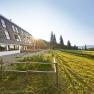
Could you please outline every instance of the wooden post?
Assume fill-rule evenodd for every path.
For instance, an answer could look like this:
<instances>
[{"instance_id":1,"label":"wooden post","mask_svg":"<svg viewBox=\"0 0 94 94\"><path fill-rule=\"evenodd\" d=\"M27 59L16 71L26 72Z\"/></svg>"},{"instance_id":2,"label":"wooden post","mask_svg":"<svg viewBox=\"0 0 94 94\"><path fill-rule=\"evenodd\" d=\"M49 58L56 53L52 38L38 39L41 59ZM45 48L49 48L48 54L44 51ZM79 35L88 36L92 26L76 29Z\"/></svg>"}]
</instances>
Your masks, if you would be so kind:
<instances>
[{"instance_id":1,"label":"wooden post","mask_svg":"<svg viewBox=\"0 0 94 94\"><path fill-rule=\"evenodd\" d=\"M58 91L58 65L59 64L55 63L56 69L56 85Z\"/></svg>"},{"instance_id":2,"label":"wooden post","mask_svg":"<svg viewBox=\"0 0 94 94\"><path fill-rule=\"evenodd\" d=\"M57 93L58 91L58 64L56 62L55 57L53 57L54 69L54 70L56 74L56 81Z\"/></svg>"},{"instance_id":3,"label":"wooden post","mask_svg":"<svg viewBox=\"0 0 94 94\"><path fill-rule=\"evenodd\" d=\"M6 48L6 50L9 51L9 45L7 43Z\"/></svg>"},{"instance_id":4,"label":"wooden post","mask_svg":"<svg viewBox=\"0 0 94 94\"><path fill-rule=\"evenodd\" d=\"M1 74L0 72L1 79L1 83L3 83L3 59L1 57L0 64L0 68ZM2 93L3 89L1 86L1 91Z\"/></svg>"},{"instance_id":5,"label":"wooden post","mask_svg":"<svg viewBox=\"0 0 94 94\"><path fill-rule=\"evenodd\" d=\"M56 71L56 61L54 56L53 58L53 66L55 73Z\"/></svg>"},{"instance_id":6,"label":"wooden post","mask_svg":"<svg viewBox=\"0 0 94 94\"><path fill-rule=\"evenodd\" d=\"M1 67L0 68L1 72L3 69L3 59L1 57L0 64Z\"/></svg>"}]
</instances>

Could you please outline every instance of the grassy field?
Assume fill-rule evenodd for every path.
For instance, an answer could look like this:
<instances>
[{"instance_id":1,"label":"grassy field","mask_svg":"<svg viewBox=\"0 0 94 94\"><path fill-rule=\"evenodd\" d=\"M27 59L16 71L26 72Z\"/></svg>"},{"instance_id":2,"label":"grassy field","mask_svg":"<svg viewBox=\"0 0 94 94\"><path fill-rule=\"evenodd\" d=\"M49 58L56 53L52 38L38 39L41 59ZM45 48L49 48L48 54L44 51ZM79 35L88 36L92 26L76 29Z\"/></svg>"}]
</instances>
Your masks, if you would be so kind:
<instances>
[{"instance_id":1,"label":"grassy field","mask_svg":"<svg viewBox=\"0 0 94 94\"><path fill-rule=\"evenodd\" d=\"M3 94L90 94L94 94L94 58L94 51L82 51L64 50L60 51L58 50L54 50L52 51L48 51L48 53L45 53L41 55L33 56L28 56L24 58L18 58L18 61L21 62L40 62L51 63L52 61L52 57L54 56L58 65L58 75L49 73L29 73L31 72L25 73L7 72L2 72L3 76L2 77L0 72L0 92L3 91ZM32 69L45 71L46 70L52 70L52 66L46 66L30 65L16 64L12 64L12 67L18 70L25 70L30 68L32 71ZM58 80L57 78L58 76ZM11 92L12 90L12 93ZM28 92L29 91L31 92Z\"/></svg>"},{"instance_id":2,"label":"grassy field","mask_svg":"<svg viewBox=\"0 0 94 94\"><path fill-rule=\"evenodd\" d=\"M59 89L60 94L94 94L94 57L93 59L94 55L94 52L90 51L91 52L83 51L70 51L66 50L68 51L55 51L55 53L56 59L58 63L59 79Z\"/></svg>"},{"instance_id":3,"label":"grassy field","mask_svg":"<svg viewBox=\"0 0 94 94\"><path fill-rule=\"evenodd\" d=\"M0 71L0 94L53 94L51 93L57 94L57 90L55 86L56 84L55 72L53 73L45 72L47 73L33 72L32 72L26 70L39 71L54 71L53 68L52 64L51 63L52 58L51 54L47 53L43 54L41 54L30 56L29 56L22 58L18 58L19 63L12 63L4 64L2 67L0 66L2 69L2 71ZM22 71L26 71L28 72L21 72L11 71L7 71L8 70L15 70ZM39 62L38 64L35 62ZM30 62L32 63L27 63ZM46 64L41 64L44 63ZM5 69L6 71L4 71Z\"/></svg>"}]
</instances>

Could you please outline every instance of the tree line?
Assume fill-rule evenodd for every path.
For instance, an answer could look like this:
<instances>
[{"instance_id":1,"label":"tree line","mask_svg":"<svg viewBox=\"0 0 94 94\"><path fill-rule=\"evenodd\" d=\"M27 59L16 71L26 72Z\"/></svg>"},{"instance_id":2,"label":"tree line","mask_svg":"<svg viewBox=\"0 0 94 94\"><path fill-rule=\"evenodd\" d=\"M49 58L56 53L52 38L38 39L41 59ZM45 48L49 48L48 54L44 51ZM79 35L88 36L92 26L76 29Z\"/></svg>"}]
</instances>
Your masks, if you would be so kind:
<instances>
[{"instance_id":1,"label":"tree line","mask_svg":"<svg viewBox=\"0 0 94 94\"><path fill-rule=\"evenodd\" d=\"M64 41L62 35L60 35L59 42L60 43L57 43L55 33L51 32L50 39L50 41L49 42L45 40L42 39L34 40L33 44L35 49L46 49L50 48L55 49L64 49L75 50L89 50L89 49L88 49L86 43L85 46L81 49L82 48L77 48L79 47L75 45L73 46L72 47L70 40L68 40L66 45L65 46ZM90 49L91 50L94 50L94 48Z\"/></svg>"},{"instance_id":2,"label":"tree line","mask_svg":"<svg viewBox=\"0 0 94 94\"><path fill-rule=\"evenodd\" d=\"M51 31L50 42L50 48L54 49L57 48L61 49L65 49L78 50L78 47L76 45L72 46L70 40L67 41L67 45L65 45L63 39L62 35L60 35L60 37L59 41L60 39L59 43L57 43L55 34L52 32Z\"/></svg>"}]
</instances>

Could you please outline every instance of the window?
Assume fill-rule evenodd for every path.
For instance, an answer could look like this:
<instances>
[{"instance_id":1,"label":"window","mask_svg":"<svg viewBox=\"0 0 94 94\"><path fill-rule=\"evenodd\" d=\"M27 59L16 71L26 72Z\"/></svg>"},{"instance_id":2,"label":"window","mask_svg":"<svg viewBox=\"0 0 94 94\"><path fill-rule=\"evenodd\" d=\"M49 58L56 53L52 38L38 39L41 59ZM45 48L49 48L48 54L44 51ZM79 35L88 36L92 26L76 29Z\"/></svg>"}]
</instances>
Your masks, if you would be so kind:
<instances>
[{"instance_id":1,"label":"window","mask_svg":"<svg viewBox=\"0 0 94 94\"><path fill-rule=\"evenodd\" d=\"M27 42L30 43L31 43L30 40L30 36L27 37Z\"/></svg>"},{"instance_id":2,"label":"window","mask_svg":"<svg viewBox=\"0 0 94 94\"><path fill-rule=\"evenodd\" d=\"M12 28L15 33L15 28L13 24L12 27Z\"/></svg>"},{"instance_id":3,"label":"window","mask_svg":"<svg viewBox=\"0 0 94 94\"><path fill-rule=\"evenodd\" d=\"M19 49L19 45L15 45L15 50L18 50Z\"/></svg>"},{"instance_id":4,"label":"window","mask_svg":"<svg viewBox=\"0 0 94 94\"><path fill-rule=\"evenodd\" d=\"M21 39L19 35L15 35L15 38L17 41L21 41Z\"/></svg>"},{"instance_id":5,"label":"window","mask_svg":"<svg viewBox=\"0 0 94 94\"><path fill-rule=\"evenodd\" d=\"M1 23L4 28L6 28L6 25L4 20L2 19L1 18Z\"/></svg>"},{"instance_id":6,"label":"window","mask_svg":"<svg viewBox=\"0 0 94 94\"><path fill-rule=\"evenodd\" d=\"M7 30L4 30L5 34L7 39L11 39L10 38L9 34Z\"/></svg>"},{"instance_id":7,"label":"window","mask_svg":"<svg viewBox=\"0 0 94 94\"><path fill-rule=\"evenodd\" d=\"M14 47L14 45L10 44L12 45L8 45L10 46L8 47L13 49Z\"/></svg>"},{"instance_id":8,"label":"window","mask_svg":"<svg viewBox=\"0 0 94 94\"><path fill-rule=\"evenodd\" d=\"M20 42L21 40L21 39L19 35L18 36Z\"/></svg>"},{"instance_id":9,"label":"window","mask_svg":"<svg viewBox=\"0 0 94 94\"><path fill-rule=\"evenodd\" d=\"M0 44L0 51L5 51L6 49L6 45L4 44Z\"/></svg>"},{"instance_id":10,"label":"window","mask_svg":"<svg viewBox=\"0 0 94 94\"><path fill-rule=\"evenodd\" d=\"M16 28L13 24L12 27L13 31L18 33L18 31L17 26Z\"/></svg>"},{"instance_id":11,"label":"window","mask_svg":"<svg viewBox=\"0 0 94 94\"><path fill-rule=\"evenodd\" d=\"M15 39L18 39L18 35L15 35Z\"/></svg>"},{"instance_id":12,"label":"window","mask_svg":"<svg viewBox=\"0 0 94 94\"><path fill-rule=\"evenodd\" d=\"M22 29L21 31L22 35L24 31Z\"/></svg>"},{"instance_id":13,"label":"window","mask_svg":"<svg viewBox=\"0 0 94 94\"><path fill-rule=\"evenodd\" d=\"M15 30L18 34L18 30L17 27L15 27Z\"/></svg>"}]
</instances>

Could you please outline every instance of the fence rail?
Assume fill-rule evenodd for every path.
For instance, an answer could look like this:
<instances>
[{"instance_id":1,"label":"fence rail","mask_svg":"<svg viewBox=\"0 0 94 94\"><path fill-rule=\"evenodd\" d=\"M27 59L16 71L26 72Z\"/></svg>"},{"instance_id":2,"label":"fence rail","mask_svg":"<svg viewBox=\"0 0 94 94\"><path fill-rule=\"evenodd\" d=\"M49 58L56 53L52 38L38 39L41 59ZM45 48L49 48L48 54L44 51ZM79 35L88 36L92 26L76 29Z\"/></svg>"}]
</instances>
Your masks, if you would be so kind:
<instances>
[{"instance_id":1,"label":"fence rail","mask_svg":"<svg viewBox=\"0 0 94 94\"><path fill-rule=\"evenodd\" d=\"M41 71L29 70L25 71L15 70L0 70L2 73L2 71L5 72L13 72L24 73L28 72L33 73L55 73L55 71Z\"/></svg>"},{"instance_id":2,"label":"fence rail","mask_svg":"<svg viewBox=\"0 0 94 94\"><path fill-rule=\"evenodd\" d=\"M48 93L46 92L50 92L55 91L56 88L56 92L57 92L58 79L56 78L58 77L57 74L58 74L57 71L57 64L56 62L50 63L36 62L21 62L22 65L23 64L42 64L44 65L51 64L53 68L53 70L49 71L43 71L37 70L39 71L33 70L24 70L26 71L22 70L16 70L12 69L4 70L5 65L16 64L14 63L7 63L9 64L4 63L2 59L1 58L0 65L1 81L3 84L3 88L1 85L0 88L0 92L4 93L5 94L13 94L11 93L15 94L20 92L22 94L22 93L25 94L31 93L32 94L50 94ZM38 83L41 83L41 82L39 82L40 80L41 79L42 83L42 84L44 87L41 89L37 91L38 90L31 90L33 89L29 90L25 90L21 89L20 91L20 89L16 90L13 90L9 89L11 90L7 90L5 89L6 87L6 83L3 83L4 78L7 79L7 77L11 74L13 73L13 75L17 75L14 77L18 77L19 74L17 73L21 73L21 76L24 72L25 73L23 77L24 78L20 78L23 80L20 80L19 85L20 85L19 88L21 88L21 87L26 85L29 84L29 80L27 79L31 79L31 80L32 84L34 79L38 79L37 80L35 84ZM51 82L51 86L50 84L49 86L47 82L50 80L53 80L51 81L49 82ZM50 88L54 88L54 90L50 91L48 91L52 89ZM22 82L24 82L25 80L25 84L23 83ZM48 86L46 86L47 83ZM20 62L16 62L19 63L20 63ZM29 75L27 74L30 73ZM31 75L34 74L33 76ZM53 79L55 80L54 82ZM32 77L33 79L32 81ZM22 85L20 84L22 83ZM5 88L4 87L5 84ZM51 94L53 93L49 93ZM57 93L55 93L57 94L59 93ZM10 84L11 86L11 83Z\"/></svg>"}]
</instances>

